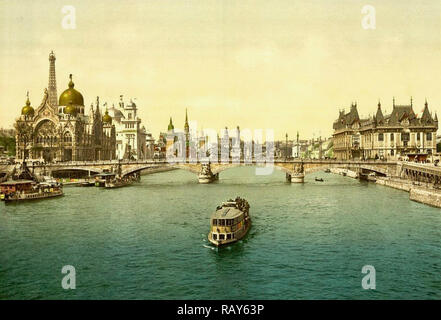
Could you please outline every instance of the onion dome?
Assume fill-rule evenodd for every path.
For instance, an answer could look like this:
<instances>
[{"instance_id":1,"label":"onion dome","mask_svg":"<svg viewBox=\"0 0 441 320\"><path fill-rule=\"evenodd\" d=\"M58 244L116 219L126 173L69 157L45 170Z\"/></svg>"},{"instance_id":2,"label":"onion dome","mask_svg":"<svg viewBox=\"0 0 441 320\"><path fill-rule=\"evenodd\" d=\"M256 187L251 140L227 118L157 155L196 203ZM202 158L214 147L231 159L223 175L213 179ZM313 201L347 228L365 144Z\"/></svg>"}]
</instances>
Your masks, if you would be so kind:
<instances>
[{"instance_id":1,"label":"onion dome","mask_svg":"<svg viewBox=\"0 0 441 320\"><path fill-rule=\"evenodd\" d=\"M112 122L112 118L109 114L107 110L106 110L104 115L102 119L104 123L106 123L111 124Z\"/></svg>"},{"instance_id":2,"label":"onion dome","mask_svg":"<svg viewBox=\"0 0 441 320\"><path fill-rule=\"evenodd\" d=\"M26 116L30 116L34 115L34 110L32 106L31 105L29 98L29 92L27 92L27 97L26 104L22 109L21 114Z\"/></svg>"},{"instance_id":3,"label":"onion dome","mask_svg":"<svg viewBox=\"0 0 441 320\"><path fill-rule=\"evenodd\" d=\"M73 105L84 106L84 101L83 97L81 93L74 89L74 84L72 80L72 74L70 74L69 79L70 77L69 85L68 83L69 88L64 91L60 96L59 101L59 105L62 106L68 106L71 102Z\"/></svg>"},{"instance_id":4,"label":"onion dome","mask_svg":"<svg viewBox=\"0 0 441 320\"><path fill-rule=\"evenodd\" d=\"M73 104L71 100L65 109L64 108L64 113L67 114L74 116L77 114L77 109Z\"/></svg>"}]
</instances>

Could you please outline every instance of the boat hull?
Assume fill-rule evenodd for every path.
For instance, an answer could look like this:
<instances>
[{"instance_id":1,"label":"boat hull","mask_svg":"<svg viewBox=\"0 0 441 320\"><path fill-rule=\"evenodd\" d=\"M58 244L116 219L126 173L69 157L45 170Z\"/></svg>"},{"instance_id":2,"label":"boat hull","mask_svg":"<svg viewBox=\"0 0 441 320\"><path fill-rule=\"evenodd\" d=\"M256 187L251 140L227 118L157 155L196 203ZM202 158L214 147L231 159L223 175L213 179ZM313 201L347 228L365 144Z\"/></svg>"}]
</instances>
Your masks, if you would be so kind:
<instances>
[{"instance_id":1,"label":"boat hull","mask_svg":"<svg viewBox=\"0 0 441 320\"><path fill-rule=\"evenodd\" d=\"M29 194L23 197L24 196L14 197L0 197L2 198L0 199L6 203L10 203L28 201L38 200L52 198L64 196L64 192L54 192L49 194L45 193L41 194Z\"/></svg>"}]
</instances>

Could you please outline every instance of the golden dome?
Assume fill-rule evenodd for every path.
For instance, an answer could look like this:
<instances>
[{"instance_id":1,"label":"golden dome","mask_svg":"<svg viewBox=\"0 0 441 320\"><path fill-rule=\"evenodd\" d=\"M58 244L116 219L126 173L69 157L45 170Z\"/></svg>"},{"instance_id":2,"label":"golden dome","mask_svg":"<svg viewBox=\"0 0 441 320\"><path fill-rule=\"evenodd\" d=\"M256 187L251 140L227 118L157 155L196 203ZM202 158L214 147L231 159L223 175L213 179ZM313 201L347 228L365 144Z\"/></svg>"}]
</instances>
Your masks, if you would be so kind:
<instances>
[{"instance_id":1,"label":"golden dome","mask_svg":"<svg viewBox=\"0 0 441 320\"><path fill-rule=\"evenodd\" d=\"M69 89L65 90L60 96L59 101L59 105L62 106L67 106L71 103L74 105L84 106L84 101L83 97L81 93L74 89L74 84L72 80L72 74L70 74L70 81L68 85Z\"/></svg>"},{"instance_id":2,"label":"golden dome","mask_svg":"<svg viewBox=\"0 0 441 320\"><path fill-rule=\"evenodd\" d=\"M109 115L107 110L106 109L105 114L102 119L104 123L108 123L111 124L112 122L112 117Z\"/></svg>"},{"instance_id":3,"label":"golden dome","mask_svg":"<svg viewBox=\"0 0 441 320\"><path fill-rule=\"evenodd\" d=\"M64 108L64 113L67 114L74 116L75 116L77 112L77 108L72 104L72 101L70 101L68 106Z\"/></svg>"},{"instance_id":4,"label":"golden dome","mask_svg":"<svg viewBox=\"0 0 441 320\"><path fill-rule=\"evenodd\" d=\"M33 115L34 114L34 110L32 106L31 105L29 98L29 93L27 93L27 99L26 104L22 109L21 114L27 116Z\"/></svg>"}]
</instances>

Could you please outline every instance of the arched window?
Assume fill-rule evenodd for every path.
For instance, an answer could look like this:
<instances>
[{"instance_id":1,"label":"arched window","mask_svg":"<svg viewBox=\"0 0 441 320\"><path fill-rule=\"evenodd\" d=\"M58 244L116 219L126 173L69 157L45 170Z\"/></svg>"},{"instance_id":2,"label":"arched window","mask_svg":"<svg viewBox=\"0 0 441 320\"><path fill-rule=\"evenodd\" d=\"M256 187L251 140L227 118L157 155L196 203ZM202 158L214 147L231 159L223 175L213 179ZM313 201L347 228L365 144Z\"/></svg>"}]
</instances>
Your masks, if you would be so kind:
<instances>
[{"instance_id":1,"label":"arched window","mask_svg":"<svg viewBox=\"0 0 441 320\"><path fill-rule=\"evenodd\" d=\"M69 133L68 131L64 133L64 139L63 139L65 143L68 143L72 142L72 137L70 133L70 131Z\"/></svg>"}]
</instances>

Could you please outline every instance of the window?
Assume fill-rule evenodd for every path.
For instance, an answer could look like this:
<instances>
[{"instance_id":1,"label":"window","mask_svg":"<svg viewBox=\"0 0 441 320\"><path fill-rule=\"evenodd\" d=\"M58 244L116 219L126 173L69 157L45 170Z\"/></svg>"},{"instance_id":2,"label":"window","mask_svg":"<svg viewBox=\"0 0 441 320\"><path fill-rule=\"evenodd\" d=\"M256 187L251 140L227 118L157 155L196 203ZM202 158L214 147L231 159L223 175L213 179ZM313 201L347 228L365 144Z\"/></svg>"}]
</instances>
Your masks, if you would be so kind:
<instances>
[{"instance_id":1,"label":"window","mask_svg":"<svg viewBox=\"0 0 441 320\"><path fill-rule=\"evenodd\" d=\"M427 141L432 141L432 133L430 132L426 134L426 137Z\"/></svg>"},{"instance_id":2,"label":"window","mask_svg":"<svg viewBox=\"0 0 441 320\"><path fill-rule=\"evenodd\" d=\"M217 240L217 234L214 234L213 232L212 236L214 240Z\"/></svg>"},{"instance_id":3,"label":"window","mask_svg":"<svg viewBox=\"0 0 441 320\"><path fill-rule=\"evenodd\" d=\"M213 219L213 226L217 226L217 219Z\"/></svg>"},{"instance_id":4,"label":"window","mask_svg":"<svg viewBox=\"0 0 441 320\"><path fill-rule=\"evenodd\" d=\"M418 131L417 136L417 141L420 141L420 134Z\"/></svg>"},{"instance_id":5,"label":"window","mask_svg":"<svg viewBox=\"0 0 441 320\"><path fill-rule=\"evenodd\" d=\"M394 141L394 135L392 132L390 135L390 140L393 141Z\"/></svg>"},{"instance_id":6,"label":"window","mask_svg":"<svg viewBox=\"0 0 441 320\"><path fill-rule=\"evenodd\" d=\"M394 151L395 150L391 149L391 154L390 152L391 156L394 156Z\"/></svg>"},{"instance_id":7,"label":"window","mask_svg":"<svg viewBox=\"0 0 441 320\"><path fill-rule=\"evenodd\" d=\"M231 234L227 234L227 238L228 240L231 239Z\"/></svg>"},{"instance_id":8,"label":"window","mask_svg":"<svg viewBox=\"0 0 441 320\"><path fill-rule=\"evenodd\" d=\"M409 141L410 139L410 134L407 132L402 132L401 135L401 140L404 141Z\"/></svg>"},{"instance_id":9,"label":"window","mask_svg":"<svg viewBox=\"0 0 441 320\"><path fill-rule=\"evenodd\" d=\"M379 133L378 137L378 141L384 141L384 134L383 133Z\"/></svg>"},{"instance_id":10,"label":"window","mask_svg":"<svg viewBox=\"0 0 441 320\"><path fill-rule=\"evenodd\" d=\"M224 240L225 239L225 235L224 234L220 234L219 237L220 240Z\"/></svg>"}]
</instances>

